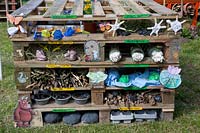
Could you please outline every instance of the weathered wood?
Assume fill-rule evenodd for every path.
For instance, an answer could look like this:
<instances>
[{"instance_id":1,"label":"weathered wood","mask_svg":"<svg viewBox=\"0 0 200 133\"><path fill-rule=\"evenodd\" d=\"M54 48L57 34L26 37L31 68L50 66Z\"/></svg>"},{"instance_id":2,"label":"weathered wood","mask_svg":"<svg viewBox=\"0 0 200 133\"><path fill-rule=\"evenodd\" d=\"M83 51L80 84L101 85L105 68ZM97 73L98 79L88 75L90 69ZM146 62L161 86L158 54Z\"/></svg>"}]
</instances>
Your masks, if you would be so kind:
<instances>
[{"instance_id":1,"label":"weathered wood","mask_svg":"<svg viewBox=\"0 0 200 133\"><path fill-rule=\"evenodd\" d=\"M163 88L162 84L161 86L149 86L145 89L150 90L161 90L159 89ZM125 90L123 88L117 87L106 87L106 90Z\"/></svg>"},{"instance_id":2,"label":"weathered wood","mask_svg":"<svg viewBox=\"0 0 200 133\"><path fill-rule=\"evenodd\" d=\"M51 111L56 108L63 109L75 109L76 111L91 110L106 110L111 109L113 110L121 108L118 106L103 104L105 105L96 105L89 103L81 105L75 103L71 101L68 103L63 105L59 105L52 101L53 102L49 102L51 103L45 105L41 105L33 104L32 108L34 109L38 109L42 111L43 112L47 111L45 112ZM138 104L133 107L141 107L143 109L170 109L174 108L174 104L167 104L157 103L156 106L153 106L149 104Z\"/></svg>"},{"instance_id":3,"label":"weathered wood","mask_svg":"<svg viewBox=\"0 0 200 133\"><path fill-rule=\"evenodd\" d=\"M33 110L34 114L32 119L30 123L30 126L33 127L41 127L45 124L43 124L42 112L39 110Z\"/></svg>"},{"instance_id":4,"label":"weathered wood","mask_svg":"<svg viewBox=\"0 0 200 133\"><path fill-rule=\"evenodd\" d=\"M152 0L137 0L142 3L146 6L147 6L157 13L161 15L176 15L178 14L174 11L173 11L170 9L164 6L159 4Z\"/></svg>"},{"instance_id":5,"label":"weathered wood","mask_svg":"<svg viewBox=\"0 0 200 133\"><path fill-rule=\"evenodd\" d=\"M23 21L52 21L50 22L55 21L53 22L58 21L66 21L73 20L82 21L80 20L85 21L95 21L99 20L103 21L104 19L104 21L108 20L106 21L115 20L116 18L116 14L112 13L113 14L106 14L106 17L92 17L88 18L80 17L74 18L58 19L44 18L43 15L31 15L26 18L23 19ZM175 16L163 16L161 15L157 16L153 16L153 15L149 17L130 18L127 19L122 16L117 17L121 20L134 20L149 19L151 20L155 18L160 19L174 19L177 17Z\"/></svg>"},{"instance_id":6,"label":"weathered wood","mask_svg":"<svg viewBox=\"0 0 200 133\"><path fill-rule=\"evenodd\" d=\"M74 9L74 13L72 14L79 16L83 16L83 0L76 0L76 4Z\"/></svg>"},{"instance_id":7,"label":"weathered wood","mask_svg":"<svg viewBox=\"0 0 200 133\"><path fill-rule=\"evenodd\" d=\"M105 43L101 43L100 46L100 54L101 52L100 57L101 59L99 60L103 62L104 60L105 62Z\"/></svg>"},{"instance_id":8,"label":"weathered wood","mask_svg":"<svg viewBox=\"0 0 200 133\"><path fill-rule=\"evenodd\" d=\"M27 16L40 5L43 1L44 0L31 0L29 1L24 5L20 8L15 11L10 15L14 16L21 16L26 17Z\"/></svg>"},{"instance_id":9,"label":"weathered wood","mask_svg":"<svg viewBox=\"0 0 200 133\"><path fill-rule=\"evenodd\" d=\"M162 110L161 114L160 118L161 116L161 120L166 121L172 121L173 119L173 112L169 111L171 112L163 112Z\"/></svg>"},{"instance_id":10,"label":"weathered wood","mask_svg":"<svg viewBox=\"0 0 200 133\"><path fill-rule=\"evenodd\" d=\"M91 93L91 98L92 104L99 105L103 105L103 100L104 102L103 98L104 100L104 93L103 92L97 91L92 90Z\"/></svg>"},{"instance_id":11,"label":"weathered wood","mask_svg":"<svg viewBox=\"0 0 200 133\"><path fill-rule=\"evenodd\" d=\"M25 96L28 97L28 101L31 102L31 95L32 91L18 91L17 94L18 94L18 98L19 100L23 97Z\"/></svg>"},{"instance_id":12,"label":"weathered wood","mask_svg":"<svg viewBox=\"0 0 200 133\"><path fill-rule=\"evenodd\" d=\"M48 8L44 15L42 16L45 17L51 17L53 15L60 15L64 8L66 3L67 3L68 0L55 0L52 6Z\"/></svg>"},{"instance_id":13,"label":"weathered wood","mask_svg":"<svg viewBox=\"0 0 200 133\"><path fill-rule=\"evenodd\" d=\"M117 0L109 0L109 3L114 12L117 16L121 16L127 14L127 12Z\"/></svg>"},{"instance_id":14,"label":"weathered wood","mask_svg":"<svg viewBox=\"0 0 200 133\"><path fill-rule=\"evenodd\" d=\"M25 46L21 45L21 43L17 42L13 42L13 55L14 61L24 61L25 59L24 51L24 47Z\"/></svg>"},{"instance_id":15,"label":"weathered wood","mask_svg":"<svg viewBox=\"0 0 200 133\"><path fill-rule=\"evenodd\" d=\"M93 34L79 34L69 37L65 37L61 40L59 42L62 44L62 42L84 42L89 40L93 40L94 39L98 41L103 41L105 43L124 43L125 40L147 40L151 43L165 43L169 40L171 40L177 38L177 36L171 35L160 35L159 37L153 36L143 36L136 34L132 34L128 36L122 36L112 37L104 38L104 36L103 34L95 33ZM14 41L29 42L57 42L59 41L55 40L52 38L43 38L39 40L34 40L32 36L28 37L22 38L11 38L11 41L16 42Z\"/></svg>"},{"instance_id":16,"label":"weathered wood","mask_svg":"<svg viewBox=\"0 0 200 133\"><path fill-rule=\"evenodd\" d=\"M163 104L174 104L175 100L175 91L171 91L167 92L166 91L162 91L161 93L162 101Z\"/></svg>"},{"instance_id":17,"label":"weathered wood","mask_svg":"<svg viewBox=\"0 0 200 133\"><path fill-rule=\"evenodd\" d=\"M100 2L98 1L97 1L92 4L94 4L93 7L94 5L93 12L93 16L97 17L100 16L105 16L105 14Z\"/></svg>"},{"instance_id":18,"label":"weathered wood","mask_svg":"<svg viewBox=\"0 0 200 133\"><path fill-rule=\"evenodd\" d=\"M99 113L99 122L101 123L105 123L103 124L108 123L110 122L110 110L100 110Z\"/></svg>"},{"instance_id":19,"label":"weathered wood","mask_svg":"<svg viewBox=\"0 0 200 133\"><path fill-rule=\"evenodd\" d=\"M164 49L164 56L167 57L166 60L166 62L171 63L179 63L179 57L180 45L178 40L176 39L172 40L170 40L170 41L166 43L166 47Z\"/></svg>"},{"instance_id":20,"label":"weathered wood","mask_svg":"<svg viewBox=\"0 0 200 133\"><path fill-rule=\"evenodd\" d=\"M134 64L136 63L127 64L126 62L122 62L119 64L114 64L109 61L110 62L94 62L96 63L88 62L77 62L79 61L71 62L66 61L60 62L56 62L56 65L55 62L44 61L40 61L31 60L27 61L14 61L15 67L19 67L36 68L100 68L104 67L104 68L121 67L168 67L168 65L180 66L176 63L172 64L173 63L167 64L155 64L157 63L151 64L143 64L143 62L140 63L142 64Z\"/></svg>"},{"instance_id":21,"label":"weathered wood","mask_svg":"<svg viewBox=\"0 0 200 133\"><path fill-rule=\"evenodd\" d=\"M128 6L130 6L133 11L134 9L134 13L139 14L152 14L150 12L146 10L141 6L137 4L135 0L128 0L128 4L131 4Z\"/></svg>"}]
</instances>

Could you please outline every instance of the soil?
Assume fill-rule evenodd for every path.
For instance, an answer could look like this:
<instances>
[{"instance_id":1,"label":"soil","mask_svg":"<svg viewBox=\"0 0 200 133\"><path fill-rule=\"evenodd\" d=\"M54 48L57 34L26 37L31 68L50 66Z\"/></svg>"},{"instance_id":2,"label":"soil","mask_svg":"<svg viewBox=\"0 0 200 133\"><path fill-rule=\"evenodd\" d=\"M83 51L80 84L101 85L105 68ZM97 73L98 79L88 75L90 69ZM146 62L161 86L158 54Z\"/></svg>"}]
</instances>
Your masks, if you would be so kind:
<instances>
[{"instance_id":1,"label":"soil","mask_svg":"<svg viewBox=\"0 0 200 133\"><path fill-rule=\"evenodd\" d=\"M36 94L35 96L34 94L34 99L45 99L49 97L49 95L43 94Z\"/></svg>"}]
</instances>

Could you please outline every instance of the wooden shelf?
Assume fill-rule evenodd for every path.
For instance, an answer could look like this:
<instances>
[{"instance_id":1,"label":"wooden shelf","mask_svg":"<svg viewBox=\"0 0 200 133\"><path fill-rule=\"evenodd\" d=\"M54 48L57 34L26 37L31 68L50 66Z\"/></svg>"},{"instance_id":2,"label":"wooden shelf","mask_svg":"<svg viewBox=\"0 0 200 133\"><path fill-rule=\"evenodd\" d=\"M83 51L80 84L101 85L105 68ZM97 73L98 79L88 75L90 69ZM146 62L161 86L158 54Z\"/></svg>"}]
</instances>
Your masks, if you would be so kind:
<instances>
[{"instance_id":1,"label":"wooden shelf","mask_svg":"<svg viewBox=\"0 0 200 133\"><path fill-rule=\"evenodd\" d=\"M43 111L52 111L54 109L73 109L78 111L78 110L82 111L80 110L113 110L123 108L125 107L113 106L115 105L110 106L105 104L103 105L96 105L89 103L82 105L77 104L73 102L74 103L70 103L63 105L59 105L54 102L52 103L50 103L45 105L41 105L33 104L32 108L35 109L37 109ZM172 109L174 108L174 104L165 104L159 103L155 106L151 106L150 104L142 104L134 106L135 107L141 108L144 109Z\"/></svg>"},{"instance_id":2,"label":"wooden shelf","mask_svg":"<svg viewBox=\"0 0 200 133\"><path fill-rule=\"evenodd\" d=\"M111 61L99 62L82 62L78 61L70 62L69 61L57 62L56 63L52 61L37 61L33 60L25 61L14 61L15 67L19 67L38 68L95 68L99 67L99 68L103 67L107 68L114 67L161 67L171 65L175 65L175 66L179 65L175 63L173 64L169 63L163 63L161 64L155 63L152 61L147 61L148 59L146 60L138 63L136 62L128 62L127 60L119 62L120 63L112 63Z\"/></svg>"},{"instance_id":3,"label":"wooden shelf","mask_svg":"<svg viewBox=\"0 0 200 133\"><path fill-rule=\"evenodd\" d=\"M68 18L69 19L58 19L44 18L43 15L32 15L28 16L29 17L23 19L23 21L27 22L30 21L57 21L57 22L61 21L59 22L64 21L110 21L115 20L117 16L103 17L93 17L89 18L85 17L80 17L72 19ZM129 18L129 19L121 17L118 17L120 21L121 20L135 20L148 19L150 20L155 18L160 19L174 19L177 17L175 16L163 16L151 15L153 16L142 18Z\"/></svg>"},{"instance_id":4,"label":"wooden shelf","mask_svg":"<svg viewBox=\"0 0 200 133\"><path fill-rule=\"evenodd\" d=\"M10 5L17 5L17 3L15 2L12 3L11 1L10 3L7 4ZM5 4L6 3L2 2L0 4L1 5L5 6Z\"/></svg>"},{"instance_id":5,"label":"wooden shelf","mask_svg":"<svg viewBox=\"0 0 200 133\"><path fill-rule=\"evenodd\" d=\"M0 10L0 12L6 12L6 10ZM12 12L16 10L8 10L8 12Z\"/></svg>"},{"instance_id":6,"label":"wooden shelf","mask_svg":"<svg viewBox=\"0 0 200 133\"><path fill-rule=\"evenodd\" d=\"M160 89L165 87L161 85L159 86L149 86L145 88L148 90L160 90ZM116 87L112 86L114 87L106 87L106 90L127 90L120 87ZM143 90L142 88L141 90ZM145 90L145 89L144 88L144 90Z\"/></svg>"},{"instance_id":7,"label":"wooden shelf","mask_svg":"<svg viewBox=\"0 0 200 133\"><path fill-rule=\"evenodd\" d=\"M106 43L125 43L126 40L134 40L139 42L136 43L142 43L144 42L140 42L140 40L142 41L146 40L148 41L144 43L160 43L169 41L170 39L174 39L178 37L179 36L171 35L162 35L162 34L157 37L158 36L145 36L137 34L132 34L128 36L124 36L110 37L105 38L103 33L96 33L92 34L77 34L73 36L69 37L65 37L61 40L55 40L52 38L43 38L38 40L34 40L33 37L34 36L20 38L14 37L11 38L11 41L16 42L14 41L27 42L36 42L34 43L43 42L47 42L51 44L53 44L55 41L55 44L62 44L64 42L71 44L78 42L78 43L83 42L90 40L94 40L94 39L98 41L102 41ZM134 41L133 43L135 43Z\"/></svg>"}]
</instances>

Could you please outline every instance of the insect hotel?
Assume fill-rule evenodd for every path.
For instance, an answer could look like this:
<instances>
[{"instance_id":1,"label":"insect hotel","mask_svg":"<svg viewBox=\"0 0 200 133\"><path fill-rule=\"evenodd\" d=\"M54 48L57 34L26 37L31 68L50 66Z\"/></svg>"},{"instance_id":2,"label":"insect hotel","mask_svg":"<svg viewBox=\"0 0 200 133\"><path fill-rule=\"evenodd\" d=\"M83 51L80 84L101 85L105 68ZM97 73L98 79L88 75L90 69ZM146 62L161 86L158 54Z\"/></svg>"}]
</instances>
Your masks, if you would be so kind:
<instances>
[{"instance_id":1,"label":"insect hotel","mask_svg":"<svg viewBox=\"0 0 200 133\"><path fill-rule=\"evenodd\" d=\"M18 91L19 101L18 105L14 113L14 120L17 127L29 127L44 126L45 124L61 122L71 125L84 123L88 124L95 123L130 123L140 121L173 120L175 90L181 83L179 64L179 45L176 40L179 36L182 26L185 21L179 21L179 17L177 13L151 0L103 0L99 1L83 0L31 0L23 6L8 16L10 21L13 25L8 28L8 33L13 43L16 86Z\"/></svg>"}]
</instances>

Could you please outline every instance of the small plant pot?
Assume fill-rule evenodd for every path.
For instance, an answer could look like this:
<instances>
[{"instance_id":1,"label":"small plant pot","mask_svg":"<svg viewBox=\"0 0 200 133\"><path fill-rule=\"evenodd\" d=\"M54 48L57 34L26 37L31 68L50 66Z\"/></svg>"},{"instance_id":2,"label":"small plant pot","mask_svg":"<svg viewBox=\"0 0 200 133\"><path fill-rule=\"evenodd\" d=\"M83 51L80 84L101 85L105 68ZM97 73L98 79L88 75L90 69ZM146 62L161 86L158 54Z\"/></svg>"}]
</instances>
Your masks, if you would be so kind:
<instances>
[{"instance_id":1,"label":"small plant pot","mask_svg":"<svg viewBox=\"0 0 200 133\"><path fill-rule=\"evenodd\" d=\"M75 101L77 104L86 104L88 101L90 97L91 96L87 93L82 92L84 93L77 92L79 93L74 93L72 96L72 97Z\"/></svg>"},{"instance_id":2,"label":"small plant pot","mask_svg":"<svg viewBox=\"0 0 200 133\"><path fill-rule=\"evenodd\" d=\"M60 105L67 104L68 103L70 98L71 98L71 94L67 93L62 93L58 94L57 93L54 97L53 95L53 99L55 99L55 102Z\"/></svg>"},{"instance_id":3,"label":"small plant pot","mask_svg":"<svg viewBox=\"0 0 200 133\"><path fill-rule=\"evenodd\" d=\"M36 94L34 95L34 99L36 103L36 104L41 105L49 104L48 103L50 99L52 97L46 94L38 93L40 94Z\"/></svg>"}]
</instances>

